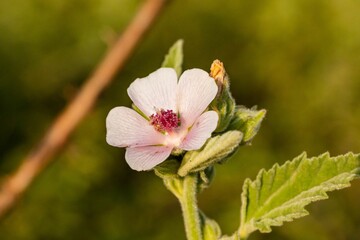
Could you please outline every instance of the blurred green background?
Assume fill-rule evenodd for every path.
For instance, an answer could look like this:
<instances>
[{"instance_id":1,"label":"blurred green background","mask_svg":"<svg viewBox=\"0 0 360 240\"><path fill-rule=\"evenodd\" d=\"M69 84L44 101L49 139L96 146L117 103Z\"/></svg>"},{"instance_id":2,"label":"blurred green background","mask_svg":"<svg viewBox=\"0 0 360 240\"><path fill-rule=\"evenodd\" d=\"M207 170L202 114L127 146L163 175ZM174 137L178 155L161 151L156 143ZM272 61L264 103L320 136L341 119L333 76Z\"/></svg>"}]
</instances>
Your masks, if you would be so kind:
<instances>
[{"instance_id":1,"label":"blurred green background","mask_svg":"<svg viewBox=\"0 0 360 240\"><path fill-rule=\"evenodd\" d=\"M282 163L306 150L311 157L329 150L332 156L350 151L360 152L360 2L355 0L262 0L258 1L244 0L211 1L201 0L175 0L170 4L113 83L102 95L95 108L71 137L70 141L56 160L34 183L17 206L0 224L0 240L55 240L71 239L84 240L147 239L164 240L185 238L180 208L175 198L162 186L162 182L151 172L139 173L131 170L124 161L124 150L108 146L105 141L105 117L111 108L121 105L129 106L131 102L125 90L135 78L145 76L159 67L168 48L179 38L185 39L185 69L199 67L208 70L212 61L217 58L223 61L232 81L232 90L238 104L250 107L255 105L268 110L268 115L251 146L241 148L227 164L218 166L214 184L199 196L199 205L208 216L217 220L226 234L231 234L239 225L240 194L244 177L254 178L260 168L269 168L276 162ZM18 166L20 161L38 141L56 116L72 98L104 54L108 45L127 24L142 2L138 0L28 0L0 1L0 175L3 179ZM360 181L355 181L351 188L330 194L330 199L308 206L312 215L276 228L269 234L254 233L249 239L274 239L355 240L360 238Z\"/></svg>"}]
</instances>

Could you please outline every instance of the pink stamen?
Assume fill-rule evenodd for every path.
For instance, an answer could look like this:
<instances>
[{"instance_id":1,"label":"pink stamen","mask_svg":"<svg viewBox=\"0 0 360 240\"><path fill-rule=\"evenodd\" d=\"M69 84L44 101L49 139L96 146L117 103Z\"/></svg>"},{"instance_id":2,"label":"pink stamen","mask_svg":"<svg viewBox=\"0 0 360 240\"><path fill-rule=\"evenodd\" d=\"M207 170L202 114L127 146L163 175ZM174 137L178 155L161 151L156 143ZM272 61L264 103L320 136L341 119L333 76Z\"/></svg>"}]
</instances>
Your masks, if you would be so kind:
<instances>
[{"instance_id":1,"label":"pink stamen","mask_svg":"<svg viewBox=\"0 0 360 240\"><path fill-rule=\"evenodd\" d=\"M180 120L177 115L176 113L175 113L171 110L166 110L162 109L158 111L157 110L156 114L152 114L150 117L150 124L154 126L155 129L160 132L171 132L180 125Z\"/></svg>"}]
</instances>

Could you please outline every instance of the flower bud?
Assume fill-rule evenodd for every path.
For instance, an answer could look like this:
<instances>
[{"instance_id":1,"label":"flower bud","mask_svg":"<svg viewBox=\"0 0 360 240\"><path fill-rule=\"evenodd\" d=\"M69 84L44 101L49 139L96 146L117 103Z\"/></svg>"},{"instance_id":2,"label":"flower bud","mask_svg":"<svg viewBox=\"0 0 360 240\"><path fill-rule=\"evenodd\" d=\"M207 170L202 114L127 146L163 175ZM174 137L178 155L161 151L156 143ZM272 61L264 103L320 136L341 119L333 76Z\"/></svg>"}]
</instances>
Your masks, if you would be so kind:
<instances>
[{"instance_id":1,"label":"flower bud","mask_svg":"<svg viewBox=\"0 0 360 240\"><path fill-rule=\"evenodd\" d=\"M213 101L210 105L210 109L214 110L218 113L219 117L218 125L215 132L222 132L226 130L234 114L235 110L235 101L232 96L230 90L230 86L229 79L222 62L218 60L214 60L212 64L210 70L210 75L215 81L218 87L218 93Z\"/></svg>"},{"instance_id":2,"label":"flower bud","mask_svg":"<svg viewBox=\"0 0 360 240\"><path fill-rule=\"evenodd\" d=\"M254 107L250 109L246 108L243 106L237 106L234 116L228 128L228 130L237 130L242 132L243 134L242 144L250 144L252 140L257 133L266 114L266 110L264 109L258 110Z\"/></svg>"}]
</instances>

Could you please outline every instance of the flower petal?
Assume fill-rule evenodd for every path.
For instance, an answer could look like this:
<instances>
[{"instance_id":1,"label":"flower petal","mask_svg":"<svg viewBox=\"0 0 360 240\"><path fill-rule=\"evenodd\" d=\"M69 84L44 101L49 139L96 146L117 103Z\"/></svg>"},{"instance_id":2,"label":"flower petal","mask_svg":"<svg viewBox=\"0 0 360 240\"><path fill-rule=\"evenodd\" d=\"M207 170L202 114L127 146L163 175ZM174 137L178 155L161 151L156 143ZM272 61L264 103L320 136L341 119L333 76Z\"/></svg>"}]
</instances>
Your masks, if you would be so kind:
<instances>
[{"instance_id":1,"label":"flower petal","mask_svg":"<svg viewBox=\"0 0 360 240\"><path fill-rule=\"evenodd\" d=\"M176 97L177 79L177 75L174 69L170 68L161 68L156 71L152 73L148 76L144 78L139 78L134 81L129 87L127 91L129 96L137 107L147 116L149 116L156 112L157 109L173 110L175 112L177 111L176 106Z\"/></svg>"},{"instance_id":2,"label":"flower petal","mask_svg":"<svg viewBox=\"0 0 360 240\"><path fill-rule=\"evenodd\" d=\"M131 147L126 149L125 158L130 167L135 170L140 171L149 170L151 169L162 162L167 159L170 154L171 154L172 148L164 146L146 146L144 147Z\"/></svg>"},{"instance_id":3,"label":"flower petal","mask_svg":"<svg viewBox=\"0 0 360 240\"><path fill-rule=\"evenodd\" d=\"M108 115L106 119L106 125L107 131L106 140L108 144L114 146L118 147L137 146L141 146L162 144L164 142L165 136L159 132L155 130L153 126L150 125L148 121L132 109L124 107L116 107L111 110Z\"/></svg>"},{"instance_id":4,"label":"flower petal","mask_svg":"<svg viewBox=\"0 0 360 240\"><path fill-rule=\"evenodd\" d=\"M178 87L178 94L177 96L179 113L180 113L182 127L190 127L194 122L203 112L208 106L217 94L218 88L216 84L214 79L210 77L208 73L200 69L192 69L184 72L181 76L179 80Z\"/></svg>"},{"instance_id":5,"label":"flower petal","mask_svg":"<svg viewBox=\"0 0 360 240\"><path fill-rule=\"evenodd\" d=\"M214 111L208 111L204 113L196 120L196 121L189 132L186 136L183 141L180 145L179 148L186 150L195 150L199 149L203 146L207 139L211 137L211 133L216 129L218 120L218 114Z\"/></svg>"}]
</instances>

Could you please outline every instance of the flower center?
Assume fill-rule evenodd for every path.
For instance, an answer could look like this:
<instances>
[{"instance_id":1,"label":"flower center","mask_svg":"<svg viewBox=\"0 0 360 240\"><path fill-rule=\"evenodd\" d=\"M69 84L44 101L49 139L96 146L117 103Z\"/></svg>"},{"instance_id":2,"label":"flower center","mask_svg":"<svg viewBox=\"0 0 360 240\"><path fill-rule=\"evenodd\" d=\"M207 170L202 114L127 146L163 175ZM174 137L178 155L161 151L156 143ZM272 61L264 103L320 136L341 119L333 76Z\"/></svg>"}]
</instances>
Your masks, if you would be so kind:
<instances>
[{"instance_id":1,"label":"flower center","mask_svg":"<svg viewBox=\"0 0 360 240\"><path fill-rule=\"evenodd\" d=\"M175 113L171 110L167 110L161 109L156 112L156 114L152 114L150 117L150 124L153 125L156 130L160 132L167 132L167 133L171 132L180 125L180 120L177 115L176 113Z\"/></svg>"}]
</instances>

